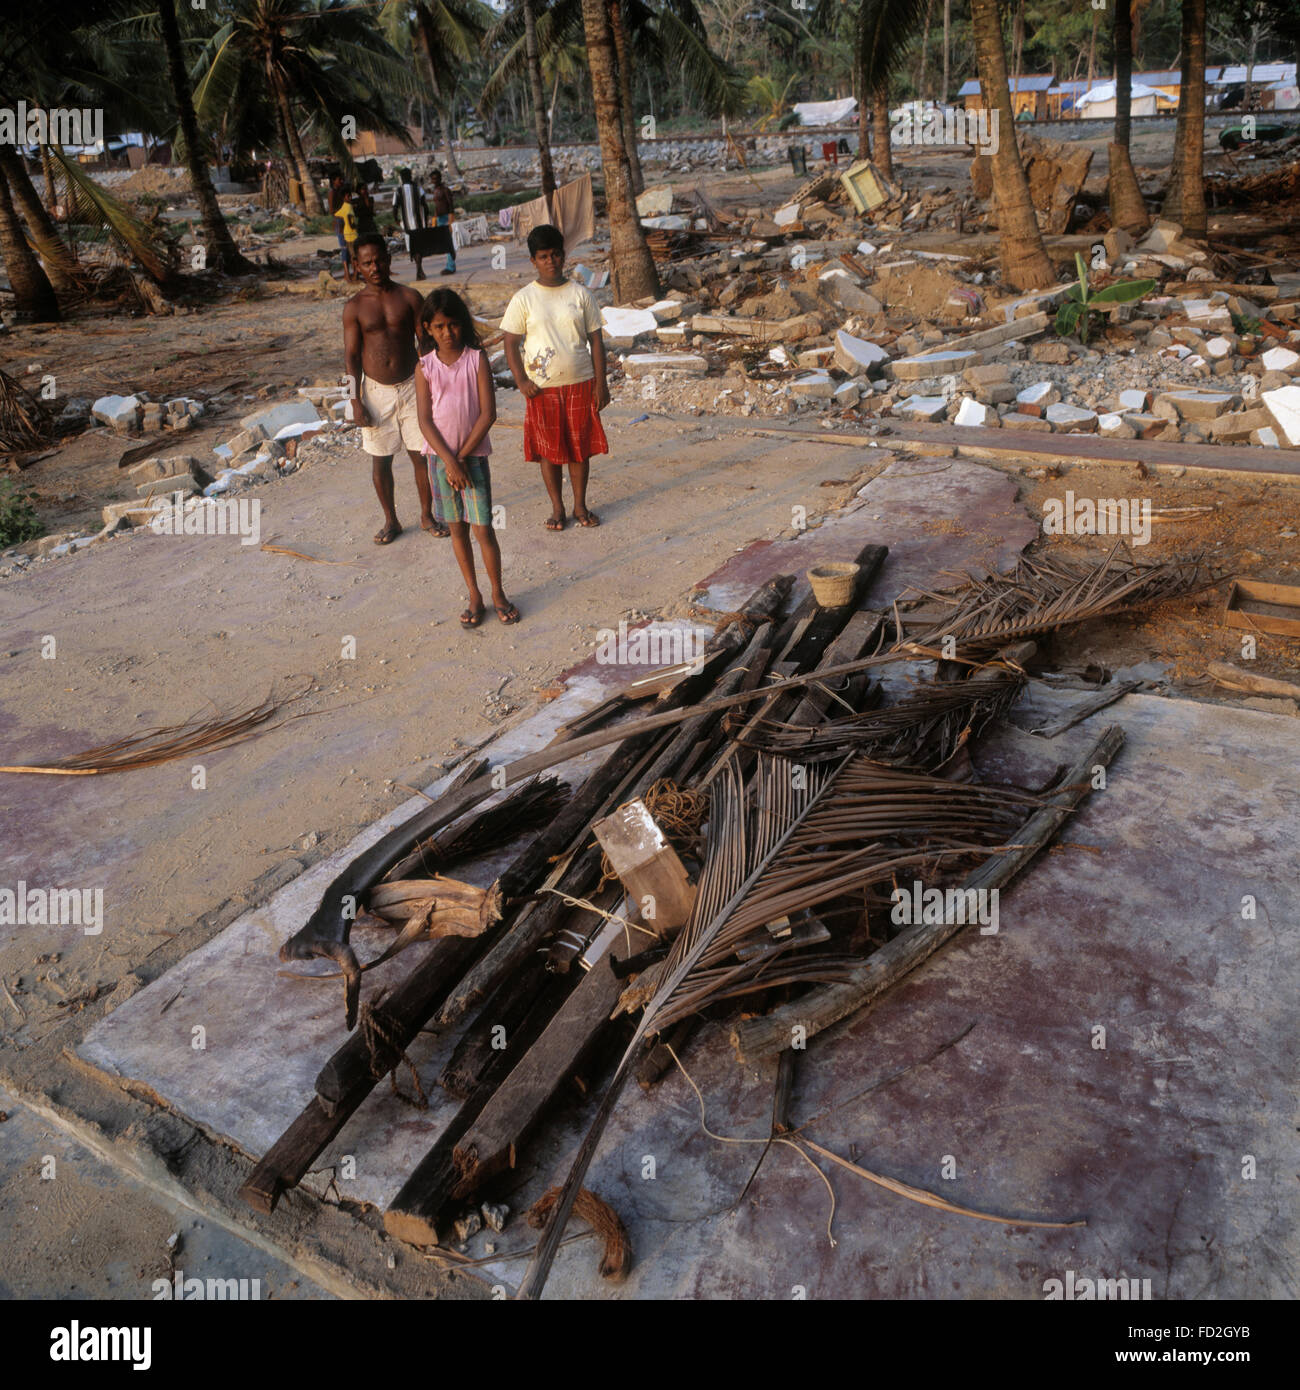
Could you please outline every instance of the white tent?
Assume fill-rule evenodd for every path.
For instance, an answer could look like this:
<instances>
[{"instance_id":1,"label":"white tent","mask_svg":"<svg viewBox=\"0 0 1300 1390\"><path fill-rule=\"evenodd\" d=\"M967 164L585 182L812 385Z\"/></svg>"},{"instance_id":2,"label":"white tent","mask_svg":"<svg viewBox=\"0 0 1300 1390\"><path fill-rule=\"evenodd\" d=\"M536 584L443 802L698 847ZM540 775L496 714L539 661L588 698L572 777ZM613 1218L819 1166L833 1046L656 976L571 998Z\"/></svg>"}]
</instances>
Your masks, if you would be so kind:
<instances>
[{"instance_id":1,"label":"white tent","mask_svg":"<svg viewBox=\"0 0 1300 1390\"><path fill-rule=\"evenodd\" d=\"M1272 110L1294 110L1300 108L1300 89L1292 82L1280 81L1270 84L1265 90L1273 95Z\"/></svg>"},{"instance_id":2,"label":"white tent","mask_svg":"<svg viewBox=\"0 0 1300 1390\"><path fill-rule=\"evenodd\" d=\"M1117 83L1110 81L1089 90L1076 99L1075 107L1090 117L1114 117L1116 113ZM1169 102L1164 93L1140 83L1133 83L1130 88L1131 98L1131 115L1136 116L1156 115L1158 102Z\"/></svg>"},{"instance_id":3,"label":"white tent","mask_svg":"<svg viewBox=\"0 0 1300 1390\"><path fill-rule=\"evenodd\" d=\"M792 109L799 116L800 124L809 127L825 127L838 125L851 119L855 116L857 105L856 97L850 97L833 101L796 103Z\"/></svg>"}]
</instances>

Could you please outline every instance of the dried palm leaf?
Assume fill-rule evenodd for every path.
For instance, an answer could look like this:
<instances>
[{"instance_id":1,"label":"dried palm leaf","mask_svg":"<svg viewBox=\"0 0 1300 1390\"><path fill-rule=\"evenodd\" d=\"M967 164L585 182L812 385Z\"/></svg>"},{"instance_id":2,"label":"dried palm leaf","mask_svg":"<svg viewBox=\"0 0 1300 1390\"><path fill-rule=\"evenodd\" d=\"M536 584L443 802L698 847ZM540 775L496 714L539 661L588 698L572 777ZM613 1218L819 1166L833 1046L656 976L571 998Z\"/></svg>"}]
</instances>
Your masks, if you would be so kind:
<instances>
[{"instance_id":1,"label":"dried palm leaf","mask_svg":"<svg viewBox=\"0 0 1300 1390\"><path fill-rule=\"evenodd\" d=\"M201 752L209 752L233 746L256 736L260 729L286 707L305 697L305 690L280 700L271 695L238 714L191 720L175 725L161 727L89 749L84 752L41 764L0 766L0 773L60 775L67 776L94 775L151 767ZM282 722L311 715L312 710L290 715Z\"/></svg>"},{"instance_id":2,"label":"dried palm leaf","mask_svg":"<svg viewBox=\"0 0 1300 1390\"><path fill-rule=\"evenodd\" d=\"M921 684L905 699L886 707L832 719L808 726L761 718L745 722L731 714L723 723L734 742L769 754L806 762L834 760L849 752L862 752L880 762L911 767L941 767L963 743L977 735L990 722L1005 715L1023 691L1026 679L1021 671L1004 666L1005 679L994 681L929 682Z\"/></svg>"},{"instance_id":3,"label":"dried palm leaf","mask_svg":"<svg viewBox=\"0 0 1300 1390\"><path fill-rule=\"evenodd\" d=\"M406 878L417 871L434 874L467 857L489 854L517 837L550 823L568 801L571 788L553 775L532 779L492 806L455 828L443 840L435 835L422 841L388 873L385 883Z\"/></svg>"},{"instance_id":4,"label":"dried palm leaf","mask_svg":"<svg viewBox=\"0 0 1300 1390\"><path fill-rule=\"evenodd\" d=\"M649 1036L720 997L743 992L741 986L765 987L784 973L797 980L816 979L819 966L795 971L788 962L773 970L773 956L730 964L738 945L776 919L944 859L986 856L1039 800L1017 789L953 783L885 768L864 757L842 756L838 761L799 766L760 752L747 782L730 760L712 793L707 852L692 913L658 971L653 992L564 1185L554 1220L545 1231L520 1289L521 1299L539 1295L572 1205L613 1107ZM824 968L832 979L844 963L830 960Z\"/></svg>"},{"instance_id":5,"label":"dried palm leaf","mask_svg":"<svg viewBox=\"0 0 1300 1390\"><path fill-rule=\"evenodd\" d=\"M918 639L932 646L950 637L964 656L993 651L1011 641L1197 592L1220 582L1228 576L1215 568L1203 551L1189 557L1146 563L1136 561L1121 539L1100 562L1066 560L1058 557L1021 558L1011 575L971 576L958 588L936 593L914 588L908 592L947 611L936 617L929 611L907 623L907 639L897 643L896 650L905 649L909 641Z\"/></svg>"}]
</instances>

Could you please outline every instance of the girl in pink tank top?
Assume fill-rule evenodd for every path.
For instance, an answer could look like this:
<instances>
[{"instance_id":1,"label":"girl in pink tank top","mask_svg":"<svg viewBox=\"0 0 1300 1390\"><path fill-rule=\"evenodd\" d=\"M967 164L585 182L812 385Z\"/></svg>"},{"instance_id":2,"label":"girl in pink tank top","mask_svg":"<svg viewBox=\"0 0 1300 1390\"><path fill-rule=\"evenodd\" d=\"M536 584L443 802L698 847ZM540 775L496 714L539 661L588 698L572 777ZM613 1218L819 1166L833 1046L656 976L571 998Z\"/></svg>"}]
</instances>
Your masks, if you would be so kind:
<instances>
[{"instance_id":1,"label":"girl in pink tank top","mask_svg":"<svg viewBox=\"0 0 1300 1390\"><path fill-rule=\"evenodd\" d=\"M468 307L456 292L439 288L426 297L416 321L421 339L420 369L416 374L417 411L439 513L450 527L454 552L468 592L468 605L459 620L466 629L479 627L485 609L476 576L470 531L477 542L491 588L492 602L502 623L514 624L520 615L502 589L500 552L495 534L488 460L491 449L489 430L496 417L494 382Z\"/></svg>"}]
</instances>

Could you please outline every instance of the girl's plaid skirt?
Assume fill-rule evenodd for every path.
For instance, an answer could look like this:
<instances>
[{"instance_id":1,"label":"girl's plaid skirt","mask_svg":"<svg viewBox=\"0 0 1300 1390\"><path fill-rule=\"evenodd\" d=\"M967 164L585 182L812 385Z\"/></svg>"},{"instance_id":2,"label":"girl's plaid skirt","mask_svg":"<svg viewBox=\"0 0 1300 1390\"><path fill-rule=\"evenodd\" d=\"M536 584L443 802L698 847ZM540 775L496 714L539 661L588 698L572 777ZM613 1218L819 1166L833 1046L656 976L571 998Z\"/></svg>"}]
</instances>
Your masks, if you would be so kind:
<instances>
[{"instance_id":1,"label":"girl's plaid skirt","mask_svg":"<svg viewBox=\"0 0 1300 1390\"><path fill-rule=\"evenodd\" d=\"M527 401L524 428L525 460L562 464L587 461L594 455L608 453L608 442L595 406L594 381L588 380L580 383L543 388L540 394Z\"/></svg>"}]
</instances>

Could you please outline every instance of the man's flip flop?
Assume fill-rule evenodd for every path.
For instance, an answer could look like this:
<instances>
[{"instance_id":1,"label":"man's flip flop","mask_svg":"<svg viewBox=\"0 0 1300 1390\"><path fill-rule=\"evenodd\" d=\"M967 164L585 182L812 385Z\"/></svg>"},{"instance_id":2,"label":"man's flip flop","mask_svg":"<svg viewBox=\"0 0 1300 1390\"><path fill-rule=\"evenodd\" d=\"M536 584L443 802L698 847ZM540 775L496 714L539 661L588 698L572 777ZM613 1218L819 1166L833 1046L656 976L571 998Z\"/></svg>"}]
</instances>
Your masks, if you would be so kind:
<instances>
[{"instance_id":1,"label":"man's flip flop","mask_svg":"<svg viewBox=\"0 0 1300 1390\"><path fill-rule=\"evenodd\" d=\"M575 513L574 518L578 525L588 528L597 527L601 524L598 516L590 511L584 511L582 514Z\"/></svg>"},{"instance_id":2,"label":"man's flip flop","mask_svg":"<svg viewBox=\"0 0 1300 1390\"><path fill-rule=\"evenodd\" d=\"M494 605L500 621L504 625L513 625L519 621L520 615L518 610L512 602L505 605Z\"/></svg>"},{"instance_id":3,"label":"man's flip flop","mask_svg":"<svg viewBox=\"0 0 1300 1390\"><path fill-rule=\"evenodd\" d=\"M450 530L442 523L435 522L426 526L422 524L422 529L433 536L434 538L445 539L450 537Z\"/></svg>"},{"instance_id":4,"label":"man's flip flop","mask_svg":"<svg viewBox=\"0 0 1300 1390\"><path fill-rule=\"evenodd\" d=\"M460 624L466 628L477 628L481 624L485 609L480 605L474 609L467 608L460 616Z\"/></svg>"},{"instance_id":5,"label":"man's flip flop","mask_svg":"<svg viewBox=\"0 0 1300 1390\"><path fill-rule=\"evenodd\" d=\"M401 524L393 523L384 526L373 538L376 545L386 545L392 543L402 532Z\"/></svg>"},{"instance_id":6,"label":"man's flip flop","mask_svg":"<svg viewBox=\"0 0 1300 1390\"><path fill-rule=\"evenodd\" d=\"M565 530L568 518L563 516L558 518L554 517L546 519L545 523L545 528L551 531L558 532Z\"/></svg>"}]
</instances>

